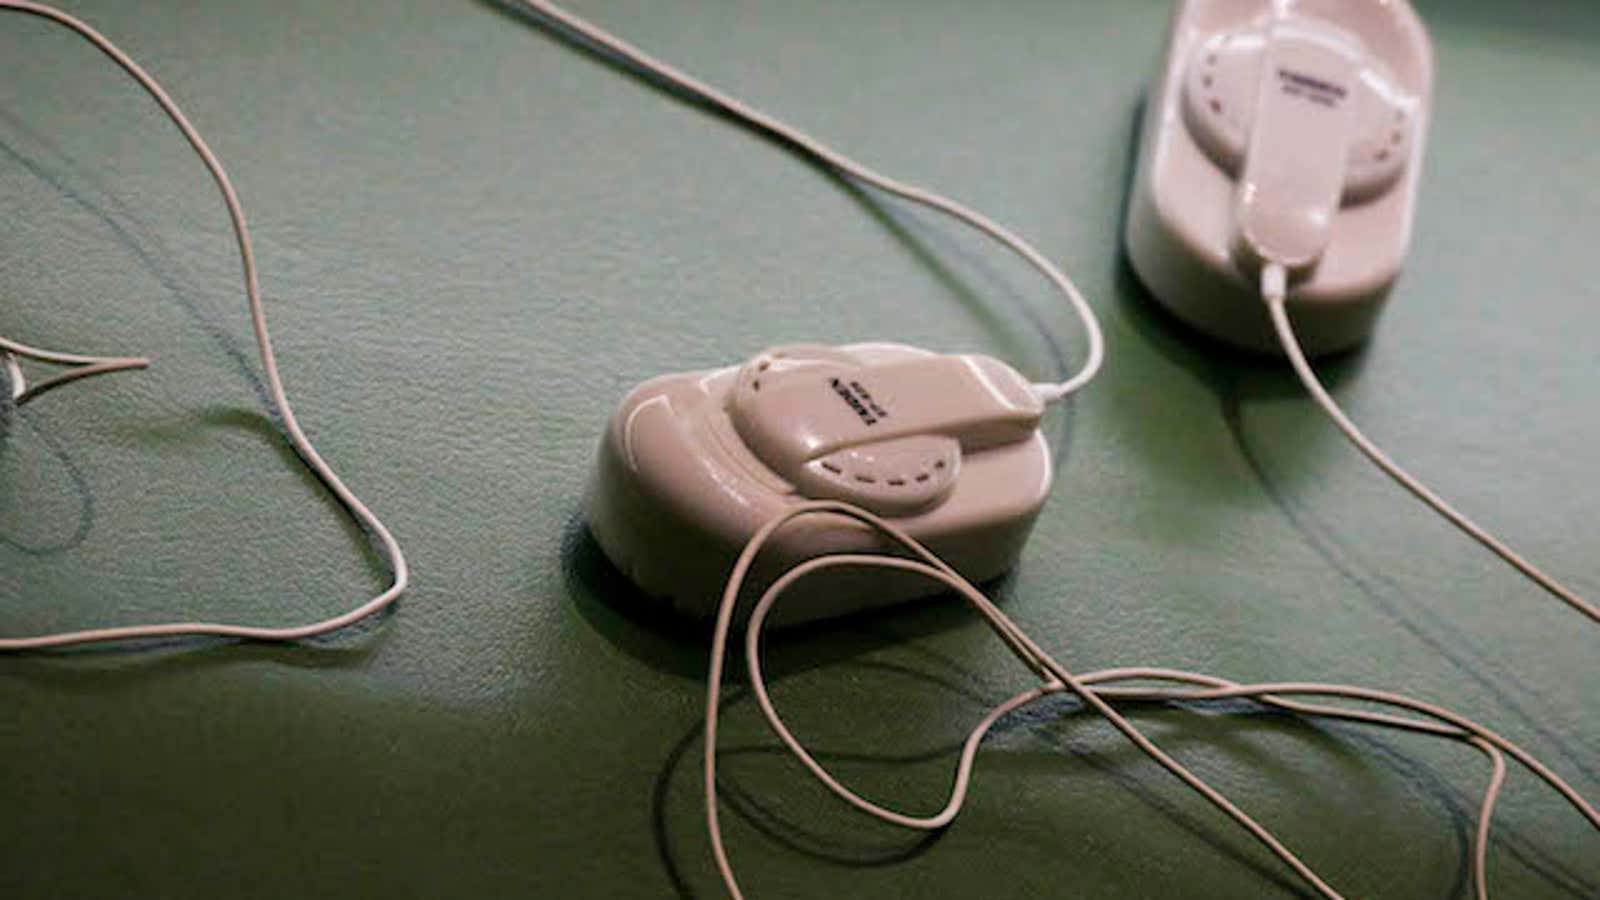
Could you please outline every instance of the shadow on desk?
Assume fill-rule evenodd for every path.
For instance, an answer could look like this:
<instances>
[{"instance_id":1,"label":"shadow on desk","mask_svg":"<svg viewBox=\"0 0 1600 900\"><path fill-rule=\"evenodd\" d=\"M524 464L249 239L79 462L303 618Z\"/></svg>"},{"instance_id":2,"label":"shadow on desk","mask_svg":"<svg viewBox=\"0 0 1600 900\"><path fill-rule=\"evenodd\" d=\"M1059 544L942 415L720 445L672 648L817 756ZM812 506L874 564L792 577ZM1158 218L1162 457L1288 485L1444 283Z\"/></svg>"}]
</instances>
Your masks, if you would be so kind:
<instances>
[{"instance_id":1,"label":"shadow on desk","mask_svg":"<svg viewBox=\"0 0 1600 900\"><path fill-rule=\"evenodd\" d=\"M286 643L200 636L153 639L82 646L0 656L0 677L13 677L71 691L129 690L155 679L181 675L222 665L266 661L306 670L357 668L383 644L388 632L385 625L405 599L330 635ZM304 485L332 509L345 525L348 536L373 572L384 570L381 555L354 521L342 514L338 499L307 469L272 420L252 410L213 407L178 426L127 425L123 436L136 441L177 442L200 439L199 432L206 428L236 429L251 433L276 450L283 462L300 475ZM20 545L14 537L0 534L0 541L35 556L67 551L83 543L93 525L94 494L65 449L38 428L33 429L67 470L79 492L80 518L75 542L36 548ZM6 432L0 427L0 454L5 451Z\"/></svg>"},{"instance_id":2,"label":"shadow on desk","mask_svg":"<svg viewBox=\"0 0 1600 900\"><path fill-rule=\"evenodd\" d=\"M24 498L8 505L27 511L26 530L15 522L0 526L0 544L32 557L48 557L81 547L93 529L95 517L95 499L82 469L64 444L38 422L34 413L0 400L0 465L23 452L22 445L31 443L53 462L55 467L64 477L66 486L74 498L75 514L64 517L72 521L62 527L52 527L46 522L41 529L39 521L41 504ZM37 489L39 480L31 477L26 485L18 485L26 490ZM0 387L4 387L4 378L0 376Z\"/></svg>"}]
</instances>

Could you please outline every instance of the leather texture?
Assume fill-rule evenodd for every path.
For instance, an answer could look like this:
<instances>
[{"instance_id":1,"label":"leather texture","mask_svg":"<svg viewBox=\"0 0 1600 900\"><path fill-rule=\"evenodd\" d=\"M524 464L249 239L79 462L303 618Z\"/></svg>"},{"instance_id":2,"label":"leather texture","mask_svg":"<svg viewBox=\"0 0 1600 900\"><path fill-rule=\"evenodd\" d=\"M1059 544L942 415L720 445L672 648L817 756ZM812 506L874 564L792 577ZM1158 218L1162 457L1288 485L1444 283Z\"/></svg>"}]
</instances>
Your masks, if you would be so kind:
<instances>
[{"instance_id":1,"label":"leather texture","mask_svg":"<svg viewBox=\"0 0 1600 900\"><path fill-rule=\"evenodd\" d=\"M252 219L288 389L320 450L399 535L416 569L416 586L391 617L298 648L181 641L153 649L0 657L0 893L8 897L718 897L698 799L705 637L644 613L584 535L578 514L600 429L626 389L652 375L733 363L778 342L888 340L999 357L1042 379L1082 351L1071 313L1022 267L953 225L854 189L486 1L260 3L78 0L70 7L118 41L177 96L231 170ZM999 587L1009 612L1072 668L1169 664L1241 680L1316 679L1401 689L1497 727L1600 796L1600 667L1594 630L1418 507L1345 446L1282 367L1221 352L1160 316L1121 260L1119 238L1141 93L1155 66L1169 13L1163 0L939 2L573 0L572 8L900 177L941 189L1018 228L1079 278L1109 332L1107 373L1050 426L1063 436L1057 485L1017 573ZM14 14L0 24L0 333L64 351L153 355L155 369L68 388L5 420L0 438L0 625L7 634L178 617L284 624L339 611L382 586L376 559L289 454L264 403L225 217L201 166L125 76L71 35ZM1323 368L1353 417L1404 463L1590 597L1600 592L1596 539L1600 290L1595 285L1600 7L1588 0L1423 2L1440 56L1436 114L1410 266L1372 344ZM932 840L863 821L799 776L738 689L725 724L728 844L751 897L1305 897L1269 855L1099 724L1055 706L1009 720L984 750L968 811ZM1469 749L1258 714L1157 710L1138 716L1153 736L1280 832L1349 897L1467 897L1469 821L1488 771ZM929 812L942 800L958 740L985 709L1028 678L961 607L938 603L783 635L771 647L778 703L838 771L868 794ZM1560 898L1600 894L1596 833L1558 799L1519 774L1498 818L1492 868L1499 897Z\"/></svg>"}]
</instances>

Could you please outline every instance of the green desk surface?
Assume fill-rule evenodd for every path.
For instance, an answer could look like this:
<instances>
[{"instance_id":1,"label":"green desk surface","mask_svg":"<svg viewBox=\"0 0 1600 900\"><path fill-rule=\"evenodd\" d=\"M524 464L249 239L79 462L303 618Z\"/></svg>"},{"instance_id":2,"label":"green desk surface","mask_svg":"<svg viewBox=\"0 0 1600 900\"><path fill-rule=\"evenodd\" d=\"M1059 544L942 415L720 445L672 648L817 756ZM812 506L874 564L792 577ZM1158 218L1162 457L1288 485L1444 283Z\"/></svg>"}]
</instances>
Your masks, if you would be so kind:
<instances>
[{"instance_id":1,"label":"green desk surface","mask_svg":"<svg viewBox=\"0 0 1600 900\"><path fill-rule=\"evenodd\" d=\"M484 2L72 2L141 61L182 101L232 171L252 216L288 387L317 444L404 541L418 580L396 613L346 635L297 647L183 642L143 651L0 657L0 897L714 897L697 773L705 646L700 634L642 616L582 531L580 501L598 431L623 391L648 375L727 363L777 341L885 339L1003 356L1043 378L1082 349L1070 312L1028 272L948 223L849 191L822 172ZM1028 234L1079 278L1108 328L1110 367L1067 413L1060 480L1019 570L1002 588L1008 610L1071 667L1171 664L1243 680L1318 679L1402 689L1494 725L1600 795L1600 673L1595 632L1398 492L1343 444L1282 369L1221 355L1160 317L1120 259L1119 232L1138 107L1167 26L1167 2L576 0L574 8L900 176L948 190ZM265 406L220 203L197 162L126 77L70 35L12 15L0 25L0 333L63 349L151 354L157 368L60 392L8 421L0 450L0 626L7 634L184 616L285 624L338 611L382 585L382 567L286 450ZM1439 56L1438 98L1411 266L1372 345L1327 370L1349 411L1401 459L1591 597L1599 593L1600 292L1593 262L1600 239L1600 6L1588 0L1426 2ZM752 897L1304 897L1269 855L1095 721L1042 714L1011 720L985 749L968 811L932 841L862 820L802 778L737 691L727 718L728 842ZM1276 829L1351 897L1466 897L1469 821L1487 771L1473 752L1427 740L1274 718L1170 710L1139 715L1151 734ZM930 811L942 799L954 747L981 710L1028 679L961 607L938 604L780 637L773 649L778 701L848 778L873 795ZM1491 866L1502 897L1594 897L1600 892L1597 834L1552 795L1519 774L1500 811Z\"/></svg>"}]
</instances>

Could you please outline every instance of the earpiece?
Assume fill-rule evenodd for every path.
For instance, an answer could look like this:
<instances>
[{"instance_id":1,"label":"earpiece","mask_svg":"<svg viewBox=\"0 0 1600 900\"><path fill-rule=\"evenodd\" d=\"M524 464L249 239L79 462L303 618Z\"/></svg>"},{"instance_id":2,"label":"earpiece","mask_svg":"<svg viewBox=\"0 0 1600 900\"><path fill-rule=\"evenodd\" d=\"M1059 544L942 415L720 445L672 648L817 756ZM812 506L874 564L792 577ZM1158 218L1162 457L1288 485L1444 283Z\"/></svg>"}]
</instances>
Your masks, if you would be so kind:
<instances>
[{"instance_id":1,"label":"earpiece","mask_svg":"<svg viewBox=\"0 0 1600 900\"><path fill-rule=\"evenodd\" d=\"M602 549L645 592L690 615L706 616L739 550L763 523L799 501L837 499L891 518L956 561L966 576L984 582L1012 567L1050 490L1052 458L1038 426L1046 408L1038 389L1008 365L980 355L943 355L898 344L804 345L774 347L735 367L654 378L634 390L611 419L588 494L587 521ZM809 585L786 603L779 621L814 619L923 596L937 587L917 580L855 579ZM793 563L825 553L875 552L881 548L869 533L835 526L791 530L773 543L774 558Z\"/></svg>"},{"instance_id":2,"label":"earpiece","mask_svg":"<svg viewBox=\"0 0 1600 900\"><path fill-rule=\"evenodd\" d=\"M1183 87L1183 122L1212 161L1244 185L1256 182L1244 172L1249 159L1299 158L1302 165L1316 166L1320 178L1340 180L1339 205L1353 205L1371 200L1393 187L1408 166L1415 102L1400 88L1385 62L1369 53L1358 38L1332 24L1301 19L1254 25L1212 35L1190 55ZM1316 113L1306 105L1332 110L1332 115L1312 116L1306 131L1283 127L1284 112ZM1258 110L1268 109L1268 126L1257 132ZM1307 151L1321 156L1302 157Z\"/></svg>"},{"instance_id":3,"label":"earpiece","mask_svg":"<svg viewBox=\"0 0 1600 900\"><path fill-rule=\"evenodd\" d=\"M1260 270L1269 263L1281 264L1289 277L1290 311L1307 353L1313 356L1348 350L1369 336L1401 271L1410 237L1432 86L1432 49L1422 23L1405 0L1239 0L1183 0L1178 4L1161 73L1149 93L1125 235L1130 263L1155 298L1180 319L1209 336L1255 352L1282 353L1258 293Z\"/></svg>"},{"instance_id":4,"label":"earpiece","mask_svg":"<svg viewBox=\"0 0 1600 900\"><path fill-rule=\"evenodd\" d=\"M1259 259L1277 261L1294 270L1307 269L1320 260L1331 239L1332 224L1343 200L1348 149L1355 124L1354 92L1365 55L1358 43L1325 26L1290 21L1270 25L1257 70L1257 93L1249 146L1236 194L1236 212L1242 245Z\"/></svg>"},{"instance_id":5,"label":"earpiece","mask_svg":"<svg viewBox=\"0 0 1600 900\"><path fill-rule=\"evenodd\" d=\"M930 355L873 364L833 348L809 347L758 356L740 370L727 406L734 429L761 461L808 496L846 500L882 514L908 514L929 509L948 497L957 482L964 452L973 453L1030 439L1036 432L1045 407L1026 380L1004 363L986 357Z\"/></svg>"}]
</instances>

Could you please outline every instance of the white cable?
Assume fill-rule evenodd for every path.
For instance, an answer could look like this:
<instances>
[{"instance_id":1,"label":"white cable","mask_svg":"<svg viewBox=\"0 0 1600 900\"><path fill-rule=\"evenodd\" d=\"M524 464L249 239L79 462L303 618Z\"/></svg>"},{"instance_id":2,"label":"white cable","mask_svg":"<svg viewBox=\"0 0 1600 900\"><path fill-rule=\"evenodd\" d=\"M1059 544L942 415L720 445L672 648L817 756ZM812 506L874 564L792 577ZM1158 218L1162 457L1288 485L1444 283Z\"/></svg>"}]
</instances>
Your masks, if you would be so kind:
<instances>
[{"instance_id":1,"label":"white cable","mask_svg":"<svg viewBox=\"0 0 1600 900\"><path fill-rule=\"evenodd\" d=\"M1262 271L1262 290L1279 342L1306 390L1350 442L1387 475L1463 532L1490 550L1536 584L1592 621L1600 623L1600 609L1531 563L1509 546L1469 518L1397 464L1381 449L1365 436L1328 393L1315 374L1296 338L1286 308L1286 272L1280 264L1269 264Z\"/></svg>"},{"instance_id":2,"label":"white cable","mask_svg":"<svg viewBox=\"0 0 1600 900\"><path fill-rule=\"evenodd\" d=\"M336 631L369 616L392 604L408 588L409 572L403 552L389 530L343 482L317 452L300 427L284 389L268 330L258 284L257 269L245 217L235 190L219 160L166 91L132 59L91 26L55 8L26 0L0 0L0 8L32 14L72 29L129 73L159 104L200 157L223 195L238 246L249 312L270 395L281 418L290 443L317 479L334 495L380 547L392 571L392 583L385 591L343 614L306 625L279 628L188 622L89 629L34 637L0 639L0 651L19 651L107 641L124 641L173 636L213 636L272 641L292 641Z\"/></svg>"},{"instance_id":3,"label":"white cable","mask_svg":"<svg viewBox=\"0 0 1600 900\"><path fill-rule=\"evenodd\" d=\"M951 216L994 239L1043 275L1067 300L1082 324L1087 340L1086 359L1077 373L1064 382L1035 385L1035 392L1047 403L1055 403L1078 391L1095 377L1104 362L1104 338L1096 315L1073 282L1059 268L1024 239L978 211L939 194L891 178L857 162L797 128L751 106L547 0L521 0L529 8L757 130L774 137L828 167L888 193Z\"/></svg>"},{"instance_id":4,"label":"white cable","mask_svg":"<svg viewBox=\"0 0 1600 900\"><path fill-rule=\"evenodd\" d=\"M100 375L147 368L150 364L149 359L125 357L96 357L47 351L0 337L0 366L4 366L10 383L11 395L8 399L16 406L23 406L47 392L70 383ZM18 362L18 356L56 365L72 367L67 371L29 386Z\"/></svg>"},{"instance_id":5,"label":"white cable","mask_svg":"<svg viewBox=\"0 0 1600 900\"><path fill-rule=\"evenodd\" d=\"M945 827L957 816L966 798L977 753L985 734L1006 714L1058 692L1075 694L1150 756L1239 823L1327 899L1341 896L1261 824L1155 746L1112 706L1115 702L1202 702L1247 698L1300 715L1341 719L1407 730L1460 740L1488 756L1494 768L1481 801L1473 848L1473 875L1478 899L1488 900L1487 861L1490 820L1505 777L1504 753L1510 755L1553 788L1598 830L1600 813L1556 773L1507 739L1449 710L1392 693L1334 684L1300 683L1244 685L1197 673L1146 667L1104 670L1075 677L1042 650L974 586L900 528L864 510L831 500L799 504L770 521L752 538L732 570L716 619L708 681L704 767L707 826L715 861L730 897L743 898L726 850L719 819L716 756L721 683L729 635L745 578L762 548L777 530L800 516L827 515L856 520L891 539L916 558L843 554L812 559L785 572L769 586L751 612L746 631L746 659L753 695L769 725L794 757L828 790L852 806L884 822L927 831ZM964 597L1022 660L1045 680L1041 686L1019 694L992 708L969 734L960 754L949 799L940 811L927 817L903 814L861 797L829 773L788 729L770 699L761 665L761 634L767 615L786 589L810 573L835 567L880 567L912 572L933 579ZM1421 719L1288 699L1293 695L1337 697L1403 709L1428 717ZM1175 682L1198 686L1193 690L1117 684L1152 681Z\"/></svg>"}]
</instances>

